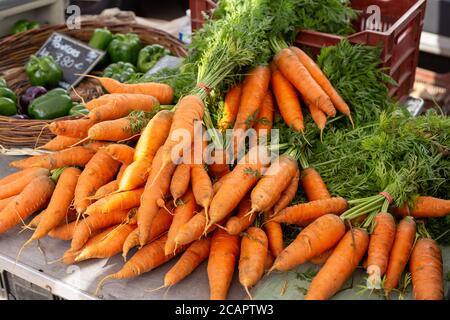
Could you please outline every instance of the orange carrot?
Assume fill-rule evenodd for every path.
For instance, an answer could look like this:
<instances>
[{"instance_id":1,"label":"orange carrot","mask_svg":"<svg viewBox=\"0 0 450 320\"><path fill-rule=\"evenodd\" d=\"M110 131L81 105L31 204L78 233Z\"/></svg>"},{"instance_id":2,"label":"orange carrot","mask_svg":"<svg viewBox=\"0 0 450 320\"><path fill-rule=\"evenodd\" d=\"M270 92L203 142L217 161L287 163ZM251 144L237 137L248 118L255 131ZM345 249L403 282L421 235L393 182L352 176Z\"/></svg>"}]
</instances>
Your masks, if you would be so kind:
<instances>
[{"instance_id":1,"label":"orange carrot","mask_svg":"<svg viewBox=\"0 0 450 320\"><path fill-rule=\"evenodd\" d=\"M96 123L90 119L81 118L83 119L69 120L61 120L52 122L49 126L49 130L54 134L58 136L62 136L75 138L82 139L88 137L88 130Z\"/></svg>"},{"instance_id":2,"label":"orange carrot","mask_svg":"<svg viewBox=\"0 0 450 320\"><path fill-rule=\"evenodd\" d=\"M305 300L321 300L328 299L334 295L344 284L354 271L358 265L367 250L369 239L367 232L363 229L357 228L353 228L346 233L324 265L313 279L309 287Z\"/></svg>"},{"instance_id":3,"label":"orange carrot","mask_svg":"<svg viewBox=\"0 0 450 320\"><path fill-rule=\"evenodd\" d=\"M340 197L313 201L306 203L301 203L284 209L278 214L272 218L272 222L273 221L281 223L296 224L302 226L306 225L311 222L320 217L327 214L340 214L348 209L348 204L346 200Z\"/></svg>"},{"instance_id":4,"label":"orange carrot","mask_svg":"<svg viewBox=\"0 0 450 320\"><path fill-rule=\"evenodd\" d=\"M410 269L412 281L413 293L416 300L440 300L444 299L443 272L443 266L441 250L437 242L431 239L419 239L416 243L412 252L410 262Z\"/></svg>"},{"instance_id":5,"label":"orange carrot","mask_svg":"<svg viewBox=\"0 0 450 320\"><path fill-rule=\"evenodd\" d=\"M4 177L5 178L0 179L0 187L11 182L15 182L16 181L24 176L26 176L33 172L42 170L42 168L34 167L30 168L29 168L18 171L13 173L9 175Z\"/></svg>"},{"instance_id":6,"label":"orange carrot","mask_svg":"<svg viewBox=\"0 0 450 320\"><path fill-rule=\"evenodd\" d=\"M95 124L90 128L89 128L87 136L90 140L96 140L113 141L115 142L129 139L133 136L139 132L133 132L132 125L132 119L128 117L119 118L119 119L103 121Z\"/></svg>"},{"instance_id":7,"label":"orange carrot","mask_svg":"<svg viewBox=\"0 0 450 320\"><path fill-rule=\"evenodd\" d=\"M397 229L393 246L390 255L386 273L386 278L384 284L384 289L387 295L398 286L399 281L408 261L414 244L416 233L416 223L412 217L405 217L399 222Z\"/></svg>"},{"instance_id":8,"label":"orange carrot","mask_svg":"<svg viewBox=\"0 0 450 320\"><path fill-rule=\"evenodd\" d=\"M0 234L3 234L18 224L26 219L31 215L46 205L52 194L54 189L54 184L50 177L44 175L36 177L19 193L15 199L7 204L0 213Z\"/></svg>"},{"instance_id":9,"label":"orange carrot","mask_svg":"<svg viewBox=\"0 0 450 320\"><path fill-rule=\"evenodd\" d=\"M50 172L46 169L40 168L39 169L31 171L19 177L15 180L3 185L0 185L0 199L5 199L17 195L22 192L23 189L32 181L37 177L44 176L49 176Z\"/></svg>"},{"instance_id":10,"label":"orange carrot","mask_svg":"<svg viewBox=\"0 0 450 320\"><path fill-rule=\"evenodd\" d=\"M267 272L270 270L273 265L275 259L270 250L268 250L267 255L265 260L264 271Z\"/></svg>"},{"instance_id":11,"label":"orange carrot","mask_svg":"<svg viewBox=\"0 0 450 320\"><path fill-rule=\"evenodd\" d=\"M97 77L89 76L98 80L106 91L112 94L136 94L153 96L159 100L161 104L168 104L172 103L174 96L174 91L172 87L166 84L150 82L134 84L130 84L122 83L114 79L105 77Z\"/></svg>"},{"instance_id":12,"label":"orange carrot","mask_svg":"<svg viewBox=\"0 0 450 320\"><path fill-rule=\"evenodd\" d=\"M197 206L195 200L194 195L190 189L181 199L183 204L177 206L174 211L174 217L168 233L168 238L165 245L165 254L167 255L171 253L176 250L176 245L175 238L181 226L189 221L195 213Z\"/></svg>"},{"instance_id":13,"label":"orange carrot","mask_svg":"<svg viewBox=\"0 0 450 320\"><path fill-rule=\"evenodd\" d=\"M304 121L303 115L299 98L295 89L292 85L283 75L279 70L276 65L272 62L271 67L272 72L271 85L273 91L282 117L286 124L290 127L297 131L302 132L305 130Z\"/></svg>"},{"instance_id":14,"label":"orange carrot","mask_svg":"<svg viewBox=\"0 0 450 320\"><path fill-rule=\"evenodd\" d=\"M224 131L227 129L232 128L238 112L241 98L242 88L242 84L237 84L230 89L226 94L224 104L222 117L218 120L218 126L219 130Z\"/></svg>"},{"instance_id":15,"label":"orange carrot","mask_svg":"<svg viewBox=\"0 0 450 320\"><path fill-rule=\"evenodd\" d=\"M308 104L317 108L331 117L335 117L336 111L330 98L314 79L292 50L287 48L281 50L275 55L274 60L281 73L292 83L305 99Z\"/></svg>"},{"instance_id":16,"label":"orange carrot","mask_svg":"<svg viewBox=\"0 0 450 320\"><path fill-rule=\"evenodd\" d=\"M118 189L119 182L118 180L114 180L104 185L98 189L92 198L93 199L95 200L103 198L117 191Z\"/></svg>"},{"instance_id":17,"label":"orange carrot","mask_svg":"<svg viewBox=\"0 0 450 320\"><path fill-rule=\"evenodd\" d=\"M211 200L213 196L213 190L212 183L207 173L203 164L191 164L191 184L196 203L204 208L206 217L208 218L208 210L210 203L211 205Z\"/></svg>"},{"instance_id":18,"label":"orange carrot","mask_svg":"<svg viewBox=\"0 0 450 320\"><path fill-rule=\"evenodd\" d=\"M225 226L227 232L232 235L238 235L252 225L256 218L257 213L252 213L249 215L246 214L251 210L251 201L249 195L246 195L240 202L238 208L238 214L229 218Z\"/></svg>"},{"instance_id":19,"label":"orange carrot","mask_svg":"<svg viewBox=\"0 0 450 320\"><path fill-rule=\"evenodd\" d=\"M231 283L235 267L239 253L239 236L230 235L225 231L221 229L217 229L212 236L210 252L207 269L210 291L210 300L225 300L227 296L229 287Z\"/></svg>"},{"instance_id":20,"label":"orange carrot","mask_svg":"<svg viewBox=\"0 0 450 320\"><path fill-rule=\"evenodd\" d=\"M191 172L191 166L188 164L180 163L176 168L172 177L170 187L170 192L175 202L184 194L186 193L189 187Z\"/></svg>"},{"instance_id":21,"label":"orange carrot","mask_svg":"<svg viewBox=\"0 0 450 320\"><path fill-rule=\"evenodd\" d=\"M304 263L334 246L342 237L345 232L345 226L342 220L334 214L327 214L319 218L303 229L292 243L287 247L278 255L272 268L282 271L286 271Z\"/></svg>"},{"instance_id":22,"label":"orange carrot","mask_svg":"<svg viewBox=\"0 0 450 320\"><path fill-rule=\"evenodd\" d=\"M64 223L51 230L47 235L51 237L59 240L63 240L67 241L68 240L72 240L75 229L77 226L77 221L75 221L68 223Z\"/></svg>"},{"instance_id":23,"label":"orange carrot","mask_svg":"<svg viewBox=\"0 0 450 320\"><path fill-rule=\"evenodd\" d=\"M271 130L273 126L274 108L274 102L272 94L269 89L266 94L263 101L255 123L254 128L259 136L263 134L270 135Z\"/></svg>"},{"instance_id":24,"label":"orange carrot","mask_svg":"<svg viewBox=\"0 0 450 320\"><path fill-rule=\"evenodd\" d=\"M208 238L204 238L194 242L194 243L190 245L177 262L166 274L164 278L164 287L169 287L174 285L178 283L185 278L195 270L204 260L208 258L210 252L211 240Z\"/></svg>"},{"instance_id":25,"label":"orange carrot","mask_svg":"<svg viewBox=\"0 0 450 320\"><path fill-rule=\"evenodd\" d=\"M292 201L297 193L300 176L300 171L297 167L297 170L294 177L290 180L288 187L283 191L279 199L273 208L273 212L276 216L279 212L287 207Z\"/></svg>"},{"instance_id":26,"label":"orange carrot","mask_svg":"<svg viewBox=\"0 0 450 320\"><path fill-rule=\"evenodd\" d=\"M396 226L395 221L391 214L385 212L381 212L374 217L374 228L370 238L368 253L368 263L367 272L368 274L367 285L369 289L381 289L381 278L385 273L387 268L389 256L394 241Z\"/></svg>"},{"instance_id":27,"label":"orange carrot","mask_svg":"<svg viewBox=\"0 0 450 320\"><path fill-rule=\"evenodd\" d=\"M83 147L87 148L95 152L97 152L101 149L106 147L110 144L111 144L110 142L102 141L91 141L91 142L83 144Z\"/></svg>"},{"instance_id":28,"label":"orange carrot","mask_svg":"<svg viewBox=\"0 0 450 320\"><path fill-rule=\"evenodd\" d=\"M121 94L121 97L118 97L110 102L96 108L90 111L87 117L93 121L97 122L109 120L113 120L121 118L126 117L130 112L139 110L148 112L153 110L155 108L159 107L159 102L155 97L147 95L139 94Z\"/></svg>"},{"instance_id":29,"label":"orange carrot","mask_svg":"<svg viewBox=\"0 0 450 320\"><path fill-rule=\"evenodd\" d=\"M326 125L327 121L327 119L325 113L316 106L313 104L307 101L305 101L307 105L309 111L314 122L320 130L320 137L322 140L323 131Z\"/></svg>"},{"instance_id":30,"label":"orange carrot","mask_svg":"<svg viewBox=\"0 0 450 320\"><path fill-rule=\"evenodd\" d=\"M144 190L145 189L141 188L130 191L115 193L106 196L95 202L88 207L85 212L85 215L104 214L120 210L128 210L140 206L140 198L142 195Z\"/></svg>"},{"instance_id":31,"label":"orange carrot","mask_svg":"<svg viewBox=\"0 0 450 320\"><path fill-rule=\"evenodd\" d=\"M75 144L79 142L82 138L77 138L62 136L57 136L51 140L44 145L38 148L39 149L43 149L53 151L60 151L70 147Z\"/></svg>"},{"instance_id":32,"label":"orange carrot","mask_svg":"<svg viewBox=\"0 0 450 320\"><path fill-rule=\"evenodd\" d=\"M78 180L78 182L75 190L74 205L79 214L84 213L91 202L88 198L94 195L98 188L111 181L116 174L120 164L119 162L115 160L103 150L99 150L86 165Z\"/></svg>"},{"instance_id":33,"label":"orange carrot","mask_svg":"<svg viewBox=\"0 0 450 320\"><path fill-rule=\"evenodd\" d=\"M51 170L67 166L85 166L90 160L94 156L95 152L88 148L82 147L74 147L51 154L33 156L28 158L11 162L10 167L25 169L23 168L38 167L45 168Z\"/></svg>"},{"instance_id":34,"label":"orange carrot","mask_svg":"<svg viewBox=\"0 0 450 320\"><path fill-rule=\"evenodd\" d=\"M16 199L16 195L6 198L2 199L0 199L0 212L7 206L9 202L14 201L12 200Z\"/></svg>"},{"instance_id":35,"label":"orange carrot","mask_svg":"<svg viewBox=\"0 0 450 320\"><path fill-rule=\"evenodd\" d=\"M335 108L351 119L350 108L338 93L332 85L328 79L319 67L304 51L297 47L289 47L297 56L300 61L308 71L314 79L320 86L330 98Z\"/></svg>"},{"instance_id":36,"label":"orange carrot","mask_svg":"<svg viewBox=\"0 0 450 320\"><path fill-rule=\"evenodd\" d=\"M309 201L312 201L326 199L332 198L331 197L325 184L318 171L311 167L303 168L302 175L302 185L305 192L306 196Z\"/></svg>"},{"instance_id":37,"label":"orange carrot","mask_svg":"<svg viewBox=\"0 0 450 320\"><path fill-rule=\"evenodd\" d=\"M239 280L250 298L252 298L250 293L249 288L254 286L262 277L264 273L264 268L267 257L268 249L268 240L266 234L262 229L254 227L250 227L242 238L241 245L239 265Z\"/></svg>"},{"instance_id":38,"label":"orange carrot","mask_svg":"<svg viewBox=\"0 0 450 320\"><path fill-rule=\"evenodd\" d=\"M409 215L419 219L424 218L430 218L443 217L450 214L450 200L441 199L432 197L424 196L419 196L416 200L412 209L409 208L406 203L402 208L395 208L394 211L395 214L402 217Z\"/></svg>"},{"instance_id":39,"label":"orange carrot","mask_svg":"<svg viewBox=\"0 0 450 320\"><path fill-rule=\"evenodd\" d=\"M134 148L131 147L124 144L109 144L105 149L106 153L108 153L113 159L122 163L123 164L129 164L133 162L134 152Z\"/></svg>"},{"instance_id":40,"label":"orange carrot","mask_svg":"<svg viewBox=\"0 0 450 320\"><path fill-rule=\"evenodd\" d=\"M333 252L335 248L335 246L331 248L316 256L310 259L310 262L316 265L322 265L326 263L326 262Z\"/></svg>"},{"instance_id":41,"label":"orange carrot","mask_svg":"<svg viewBox=\"0 0 450 320\"><path fill-rule=\"evenodd\" d=\"M269 221L263 225L266 232L268 239L269 248L272 254L275 258L279 256L280 254L284 249L283 235L281 226L278 222Z\"/></svg>"}]
</instances>

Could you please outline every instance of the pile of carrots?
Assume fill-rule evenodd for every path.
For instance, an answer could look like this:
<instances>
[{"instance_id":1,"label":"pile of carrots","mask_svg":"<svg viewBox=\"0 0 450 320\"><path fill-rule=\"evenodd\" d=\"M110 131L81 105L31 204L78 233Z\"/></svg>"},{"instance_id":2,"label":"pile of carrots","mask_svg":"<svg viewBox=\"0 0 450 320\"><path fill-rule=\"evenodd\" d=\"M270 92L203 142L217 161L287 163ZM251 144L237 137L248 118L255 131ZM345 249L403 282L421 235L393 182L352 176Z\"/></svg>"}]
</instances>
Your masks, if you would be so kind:
<instances>
[{"instance_id":1,"label":"pile of carrots","mask_svg":"<svg viewBox=\"0 0 450 320\"><path fill-rule=\"evenodd\" d=\"M98 78L109 93L86 104L90 112L85 118L52 122L50 129L57 136L42 148L56 152L11 162L11 166L21 170L0 180L0 235L20 224L34 232L23 247L46 236L72 242L62 258L63 263L70 264L93 258L108 258L121 253L126 262L119 271L104 278L98 285L98 292L107 281L137 277L179 256L178 262L165 274L161 288L174 286L188 276L206 259L211 299L226 299L236 266L240 282L251 298L250 290L267 272L286 271L307 262L323 265L309 287L305 299L328 299L338 292L360 264L366 265L369 286L389 294L396 289L409 261L415 299L443 299L443 275L441 251L437 243L422 232L417 233L415 218L450 215L450 201L420 196L416 204L398 224L390 213L384 212L375 215L372 233L340 217L350 207L346 199L331 196L318 171L306 165L299 167L295 153L287 151L269 165L259 146L253 148L230 170L229 165L174 164L169 157L178 141L173 132L180 128L193 131L193 120L202 119L204 104L198 97L190 95L183 97L174 110L158 110L159 106L173 103L173 90L168 85L149 83L131 85L118 83L112 79ZM296 88L306 103L316 124L322 129L327 116L334 116L338 110L350 117L350 111L314 62L298 48L284 48L276 55L270 67L258 66L247 75L243 83L232 88L226 96L224 117L219 121L219 128L247 129L250 125L248 119L257 114L254 127L270 129L270 125L257 119L273 119L274 102L269 88L270 83L283 119L296 130L303 131L305 127ZM148 123L138 134L131 131L132 121L128 116L133 111L156 112ZM289 246L284 246L282 224L295 224L303 229ZM301 185L309 202L291 205ZM29 223L24 222L35 213L39 213ZM425 215L423 208L436 208ZM138 249L128 260L132 248ZM405 208L396 210L399 217Z\"/></svg>"}]
</instances>

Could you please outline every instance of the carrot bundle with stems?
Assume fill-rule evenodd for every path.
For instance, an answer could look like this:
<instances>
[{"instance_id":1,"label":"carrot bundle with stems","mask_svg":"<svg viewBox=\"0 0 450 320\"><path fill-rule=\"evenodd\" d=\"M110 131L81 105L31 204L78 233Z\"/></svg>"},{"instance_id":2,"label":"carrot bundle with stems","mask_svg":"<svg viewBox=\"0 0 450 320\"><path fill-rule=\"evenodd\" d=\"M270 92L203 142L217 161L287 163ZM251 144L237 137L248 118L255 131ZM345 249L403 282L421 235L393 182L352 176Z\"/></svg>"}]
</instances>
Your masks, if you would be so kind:
<instances>
[{"instance_id":1,"label":"carrot bundle with stems","mask_svg":"<svg viewBox=\"0 0 450 320\"><path fill-rule=\"evenodd\" d=\"M288 187L282 192L280 197L279 199L273 207L273 214L275 215L279 213L280 211L284 209L291 203L295 196L297 192L300 178L300 171L298 167L294 176L290 181Z\"/></svg>"},{"instance_id":2,"label":"carrot bundle with stems","mask_svg":"<svg viewBox=\"0 0 450 320\"><path fill-rule=\"evenodd\" d=\"M176 168L173 174L171 181L170 188L170 192L173 198L174 203L184 194L188 191L189 187L190 180L191 174L191 166L188 164L180 163Z\"/></svg>"},{"instance_id":3,"label":"carrot bundle with stems","mask_svg":"<svg viewBox=\"0 0 450 320\"><path fill-rule=\"evenodd\" d=\"M236 263L238 259L239 251L239 243L240 241L239 236L231 235L221 229L217 229L214 233L211 239L211 245L207 269L210 292L210 300L225 300L227 296L229 287L231 283Z\"/></svg>"},{"instance_id":4,"label":"carrot bundle with stems","mask_svg":"<svg viewBox=\"0 0 450 320\"><path fill-rule=\"evenodd\" d=\"M351 228L345 235L336 247L331 255L327 260L324 265L313 279L309 287L308 292L305 297L305 300L323 300L328 299L334 295L344 284L354 271L364 255L368 247L369 239L367 232L363 229L357 228Z\"/></svg>"},{"instance_id":5,"label":"carrot bundle with stems","mask_svg":"<svg viewBox=\"0 0 450 320\"><path fill-rule=\"evenodd\" d=\"M402 274L407 264L415 241L416 233L416 223L412 217L405 217L399 222L395 236L394 243L390 255L386 273L386 278L384 282L384 290L387 295L398 286Z\"/></svg>"},{"instance_id":6,"label":"carrot bundle with stems","mask_svg":"<svg viewBox=\"0 0 450 320\"><path fill-rule=\"evenodd\" d=\"M204 208L205 212L205 215L208 219L208 209L212 199L213 195L213 190L212 183L207 173L203 164L191 164L191 181L192 191L195 198L196 203Z\"/></svg>"},{"instance_id":7,"label":"carrot bundle with stems","mask_svg":"<svg viewBox=\"0 0 450 320\"><path fill-rule=\"evenodd\" d=\"M264 132L264 134L269 135L271 131L273 125L274 111L274 102L272 93L268 90L264 98L262 103L254 125L254 129L256 130L258 136L261 136Z\"/></svg>"},{"instance_id":8,"label":"carrot bundle with stems","mask_svg":"<svg viewBox=\"0 0 450 320\"><path fill-rule=\"evenodd\" d=\"M257 214L258 213L254 212L249 215L247 214L251 209L251 204L252 206L251 200L249 195L246 195L240 202L238 206L238 214L229 218L225 225L225 228L228 233L232 235L238 235L252 225L256 218Z\"/></svg>"},{"instance_id":9,"label":"carrot bundle with stems","mask_svg":"<svg viewBox=\"0 0 450 320\"><path fill-rule=\"evenodd\" d=\"M299 132L303 132L305 130L304 119L299 98L295 89L291 83L284 77L277 67L275 63L272 63L271 66L272 74L271 83L271 87L273 91L282 117L286 124L290 127Z\"/></svg>"},{"instance_id":10,"label":"carrot bundle with stems","mask_svg":"<svg viewBox=\"0 0 450 320\"><path fill-rule=\"evenodd\" d=\"M442 217L446 216L450 214L450 200L441 199L432 197L424 196L419 196L415 201L414 206L411 210L406 203L402 208L394 208L394 213L399 216L404 217L410 215L415 218L421 219L422 218L431 218Z\"/></svg>"},{"instance_id":11,"label":"carrot bundle with stems","mask_svg":"<svg viewBox=\"0 0 450 320\"><path fill-rule=\"evenodd\" d=\"M18 224L22 222L32 214L46 205L52 195L55 185L51 178L45 175L41 175L36 177L18 194L16 198L7 204L0 213L0 234L3 234Z\"/></svg>"},{"instance_id":12,"label":"carrot bundle with stems","mask_svg":"<svg viewBox=\"0 0 450 320\"><path fill-rule=\"evenodd\" d=\"M178 232L180 227L189 221L195 213L197 207L194 195L192 191L188 189L188 192L181 198L182 204L178 205L174 210L173 220L168 233L168 237L165 246L165 254L167 255L175 251L177 246L175 240L175 238Z\"/></svg>"},{"instance_id":13,"label":"carrot bundle with stems","mask_svg":"<svg viewBox=\"0 0 450 320\"><path fill-rule=\"evenodd\" d=\"M303 203L288 207L279 212L276 216L274 216L271 220L276 222L283 223L294 224L302 226L306 225L318 218L324 215L329 214L335 214L339 215L348 209L348 204L346 200L340 197L333 198L313 201L307 203Z\"/></svg>"},{"instance_id":14,"label":"carrot bundle with stems","mask_svg":"<svg viewBox=\"0 0 450 320\"><path fill-rule=\"evenodd\" d=\"M234 123L236 119L239 108L241 98L242 88L242 84L237 84L230 89L226 94L224 104L222 117L218 121L218 127L223 133L227 129L231 128Z\"/></svg>"},{"instance_id":15,"label":"carrot bundle with stems","mask_svg":"<svg viewBox=\"0 0 450 320\"><path fill-rule=\"evenodd\" d=\"M210 238L203 238L196 241L190 245L187 249L181 256L175 265L165 274L163 287L169 287L174 285L180 282L195 270L204 260L208 258L210 252L211 240Z\"/></svg>"},{"instance_id":16,"label":"carrot bundle with stems","mask_svg":"<svg viewBox=\"0 0 450 320\"><path fill-rule=\"evenodd\" d=\"M89 128L86 139L102 141L111 141L116 142L129 139L136 134L132 128L132 119L129 117L126 117L117 119L98 122Z\"/></svg>"},{"instance_id":17,"label":"carrot bundle with stems","mask_svg":"<svg viewBox=\"0 0 450 320\"><path fill-rule=\"evenodd\" d=\"M345 226L343 221L338 216L331 214L327 214L320 217L302 230L293 242L280 253L277 257L272 268L274 270L286 271L306 262L316 256L331 248L341 239L345 232Z\"/></svg>"},{"instance_id":18,"label":"carrot bundle with stems","mask_svg":"<svg viewBox=\"0 0 450 320\"><path fill-rule=\"evenodd\" d=\"M172 87L166 84L157 83L151 82L132 84L122 83L114 79L105 77L97 77L90 75L87 76L97 79L105 90L111 94L136 94L147 95L152 96L159 100L160 103L166 105L172 103L174 96L174 91Z\"/></svg>"},{"instance_id":19,"label":"carrot bundle with stems","mask_svg":"<svg viewBox=\"0 0 450 320\"><path fill-rule=\"evenodd\" d=\"M125 117L133 111L142 111L149 112L160 106L159 105L159 101L155 97L147 95L139 94L126 94L124 93L117 97L111 101L90 111L87 118L93 121L97 122L109 120L113 120Z\"/></svg>"},{"instance_id":20,"label":"carrot bundle with stems","mask_svg":"<svg viewBox=\"0 0 450 320\"><path fill-rule=\"evenodd\" d=\"M288 152L276 158L253 189L251 193L252 212L263 212L268 210L273 207L280 198L282 193L288 186L291 178L295 175L298 168L297 162L293 154Z\"/></svg>"},{"instance_id":21,"label":"carrot bundle with stems","mask_svg":"<svg viewBox=\"0 0 450 320\"><path fill-rule=\"evenodd\" d=\"M90 119L80 118L82 119L68 120L63 120L53 121L49 126L49 130L54 134L58 136L62 136L74 138L83 139L88 136L88 131L96 122Z\"/></svg>"},{"instance_id":22,"label":"carrot bundle with stems","mask_svg":"<svg viewBox=\"0 0 450 320\"><path fill-rule=\"evenodd\" d=\"M86 165L85 168L80 175L78 181L75 191L74 201L74 205L78 213L81 214L85 212L87 208L91 203L90 197L94 195L98 188L111 181L116 174L119 167L120 163L116 161L108 154L103 150L99 150Z\"/></svg>"},{"instance_id":23,"label":"carrot bundle with stems","mask_svg":"<svg viewBox=\"0 0 450 320\"><path fill-rule=\"evenodd\" d=\"M315 107L328 115L328 116L333 117L336 115L336 111L330 98L314 79L292 50L288 48L283 48L274 56L274 60L281 73L292 83L305 99L308 105Z\"/></svg>"},{"instance_id":24,"label":"carrot bundle with stems","mask_svg":"<svg viewBox=\"0 0 450 320\"><path fill-rule=\"evenodd\" d=\"M141 197L145 188L135 189L136 190L114 193L113 193L102 198L87 207L84 215L104 214L115 211L120 210L128 210L139 206Z\"/></svg>"},{"instance_id":25,"label":"carrot bundle with stems","mask_svg":"<svg viewBox=\"0 0 450 320\"><path fill-rule=\"evenodd\" d=\"M106 214L99 213L91 215L79 222L74 231L72 240L71 245L71 249L74 250L80 249L92 235L93 232L103 229L110 226L126 222L129 216L129 210L123 210L121 211L117 211Z\"/></svg>"},{"instance_id":26,"label":"carrot bundle with stems","mask_svg":"<svg viewBox=\"0 0 450 320\"><path fill-rule=\"evenodd\" d=\"M37 177L44 176L49 176L50 173L49 170L42 168L37 168L26 172L27 173L17 177L14 181L0 185L0 199L5 199L17 195L32 181Z\"/></svg>"},{"instance_id":27,"label":"carrot bundle with stems","mask_svg":"<svg viewBox=\"0 0 450 320\"><path fill-rule=\"evenodd\" d=\"M65 241L72 240L74 233L75 229L78 225L77 221L75 221L68 223L64 223L56 227L50 231L49 230L48 236L49 236L56 239Z\"/></svg>"},{"instance_id":28,"label":"carrot bundle with stems","mask_svg":"<svg viewBox=\"0 0 450 320\"><path fill-rule=\"evenodd\" d=\"M60 151L68 148L80 142L81 138L77 138L62 136L56 136L56 137L40 147L37 149L43 149L51 151Z\"/></svg>"},{"instance_id":29,"label":"carrot bundle with stems","mask_svg":"<svg viewBox=\"0 0 450 320\"><path fill-rule=\"evenodd\" d=\"M311 58L303 51L300 48L292 46L290 48L296 55L300 61L309 72L313 78L330 98L335 108L348 117L353 124L353 122L349 106L347 104L338 93L326 76L312 58Z\"/></svg>"},{"instance_id":30,"label":"carrot bundle with stems","mask_svg":"<svg viewBox=\"0 0 450 320\"><path fill-rule=\"evenodd\" d=\"M239 264L239 280L250 298L253 299L248 289L255 285L263 276L268 252L268 240L264 231L260 228L254 227L250 227L242 237Z\"/></svg>"},{"instance_id":31,"label":"carrot bundle with stems","mask_svg":"<svg viewBox=\"0 0 450 320\"><path fill-rule=\"evenodd\" d=\"M51 170L67 166L78 166L83 167L89 162L96 152L86 147L75 147L64 150L51 154L33 156L25 159L13 161L10 163L10 167L23 169L25 168L36 167L45 168Z\"/></svg>"},{"instance_id":32,"label":"carrot bundle with stems","mask_svg":"<svg viewBox=\"0 0 450 320\"><path fill-rule=\"evenodd\" d=\"M109 233L104 236L104 238L97 242L85 246L80 253L75 259L76 262L84 261L85 260L95 258L108 258L113 256L117 254L122 251L123 245L126 239L132 231L138 227L136 225L124 224L120 224Z\"/></svg>"},{"instance_id":33,"label":"carrot bundle with stems","mask_svg":"<svg viewBox=\"0 0 450 320\"><path fill-rule=\"evenodd\" d=\"M268 243L270 251L275 258L279 256L280 254L284 249L283 234L281 225L279 223L271 221L269 221L264 224L264 229L268 238Z\"/></svg>"},{"instance_id":34,"label":"carrot bundle with stems","mask_svg":"<svg viewBox=\"0 0 450 320\"><path fill-rule=\"evenodd\" d=\"M413 293L416 300L442 300L444 297L443 274L443 267L441 250L437 242L432 239L426 238L422 238L417 241L412 252L410 260L410 269L412 281Z\"/></svg>"},{"instance_id":35,"label":"carrot bundle with stems","mask_svg":"<svg viewBox=\"0 0 450 320\"><path fill-rule=\"evenodd\" d=\"M376 215L374 219L374 226L372 234L370 235L370 239L368 251L368 264L367 271L368 275L367 282L368 289L381 289L381 278L385 273L387 268L389 256L394 242L396 227L395 221L391 214L385 212L381 212Z\"/></svg>"},{"instance_id":36,"label":"carrot bundle with stems","mask_svg":"<svg viewBox=\"0 0 450 320\"><path fill-rule=\"evenodd\" d=\"M147 244L151 242L159 237L164 233L169 230L173 220L173 206L172 202L167 202L165 208L160 208L155 218L150 230L149 239ZM128 235L126 240L123 245L122 251L123 251L122 255L125 261L127 257L129 251L133 248L139 245L139 229L137 228Z\"/></svg>"}]
</instances>

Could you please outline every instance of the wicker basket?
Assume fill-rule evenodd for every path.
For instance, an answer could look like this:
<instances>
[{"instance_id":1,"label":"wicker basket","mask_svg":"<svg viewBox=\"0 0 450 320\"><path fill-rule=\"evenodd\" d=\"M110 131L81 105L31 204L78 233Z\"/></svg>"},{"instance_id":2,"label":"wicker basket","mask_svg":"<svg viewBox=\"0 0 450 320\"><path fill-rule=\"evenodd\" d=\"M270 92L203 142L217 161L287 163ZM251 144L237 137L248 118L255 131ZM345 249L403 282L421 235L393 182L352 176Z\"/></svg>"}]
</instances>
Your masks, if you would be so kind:
<instances>
[{"instance_id":1,"label":"wicker basket","mask_svg":"<svg viewBox=\"0 0 450 320\"><path fill-rule=\"evenodd\" d=\"M0 76L4 77L10 87L18 96L30 86L23 67L31 55L36 52L53 32L61 32L84 42L88 42L95 28L107 27L112 33L124 33L131 32L137 34L144 44L160 44L169 49L174 56L186 56L186 50L181 42L166 32L136 23L121 23L110 21L89 21L83 22L80 30L70 30L64 25L47 26L4 38L0 40L0 55L2 59L0 66ZM17 119L0 115L0 145L7 147L36 147L46 143L55 136L46 128L51 120L41 120ZM83 92L82 97L86 102L102 94L102 90L97 81L90 79L85 79L74 89L78 92ZM76 94L72 91L71 96L76 100Z\"/></svg>"}]
</instances>

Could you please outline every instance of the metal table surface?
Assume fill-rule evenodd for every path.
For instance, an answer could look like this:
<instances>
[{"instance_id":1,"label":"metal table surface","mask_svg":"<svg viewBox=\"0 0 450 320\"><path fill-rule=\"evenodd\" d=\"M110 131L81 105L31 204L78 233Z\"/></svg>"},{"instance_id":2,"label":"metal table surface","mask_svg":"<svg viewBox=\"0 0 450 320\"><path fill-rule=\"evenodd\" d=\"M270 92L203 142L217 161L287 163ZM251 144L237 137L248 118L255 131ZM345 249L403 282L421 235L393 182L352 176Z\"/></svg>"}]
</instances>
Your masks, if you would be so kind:
<instances>
[{"instance_id":1,"label":"metal table surface","mask_svg":"<svg viewBox=\"0 0 450 320\"><path fill-rule=\"evenodd\" d=\"M0 270L5 270L41 287L46 288L54 294L67 299L97 299L93 295L98 282L105 276L120 269L123 264L122 256L116 256L110 259L96 259L69 266L65 265L60 262L48 263L60 258L69 247L71 243L53 239L47 237L39 241L39 247L36 242L25 249L16 263L16 256L21 246L31 236L31 231L26 231L19 234L20 226L0 236ZM189 300L208 299L209 291L205 262L183 281L168 290L164 289L150 293L145 290L161 286L165 274L176 260L174 260L150 272L133 279L123 280L114 280L105 284L99 297L103 299L178 299ZM303 288L308 288L308 282L298 279L297 273L309 270L318 270L318 267L308 264L304 264L295 270L287 273L279 273L275 272L263 278L257 286L251 290L254 299L303 299ZM382 299L378 295L367 292L360 294L358 285L363 284L365 275L363 270L357 270L354 275L337 295L332 299ZM238 281L238 275L236 269L230 289L228 298L238 300L247 299L246 295ZM15 171L8 167L8 163L18 157L0 155L0 178ZM444 262L444 275L450 271L450 248L446 246L443 250ZM449 291L450 283L445 281L445 292ZM405 299L411 299L410 292Z\"/></svg>"}]
</instances>

